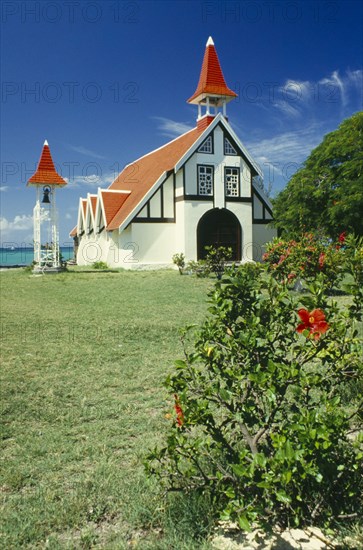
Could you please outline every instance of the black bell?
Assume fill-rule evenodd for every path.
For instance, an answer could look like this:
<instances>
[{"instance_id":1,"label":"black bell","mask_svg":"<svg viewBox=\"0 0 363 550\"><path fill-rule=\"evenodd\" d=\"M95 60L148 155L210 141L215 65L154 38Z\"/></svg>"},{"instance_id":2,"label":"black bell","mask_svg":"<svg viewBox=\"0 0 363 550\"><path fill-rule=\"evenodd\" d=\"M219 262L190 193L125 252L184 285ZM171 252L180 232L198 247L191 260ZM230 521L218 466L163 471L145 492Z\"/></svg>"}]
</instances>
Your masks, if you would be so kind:
<instances>
[{"instance_id":1,"label":"black bell","mask_svg":"<svg viewBox=\"0 0 363 550\"><path fill-rule=\"evenodd\" d=\"M50 204L50 198L49 196L51 191L50 187L46 186L43 189L43 196L42 203L49 204Z\"/></svg>"}]
</instances>

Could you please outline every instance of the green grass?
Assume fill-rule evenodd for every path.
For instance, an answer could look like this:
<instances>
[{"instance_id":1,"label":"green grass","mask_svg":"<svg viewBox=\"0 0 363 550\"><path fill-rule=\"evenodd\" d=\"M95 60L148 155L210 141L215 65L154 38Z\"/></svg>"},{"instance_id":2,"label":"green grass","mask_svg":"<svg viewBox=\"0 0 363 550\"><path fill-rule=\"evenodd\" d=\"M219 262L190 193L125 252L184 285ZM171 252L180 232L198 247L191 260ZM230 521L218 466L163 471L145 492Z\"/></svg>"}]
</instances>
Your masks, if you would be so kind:
<instances>
[{"instance_id":1,"label":"green grass","mask_svg":"<svg viewBox=\"0 0 363 550\"><path fill-rule=\"evenodd\" d=\"M72 268L69 272L56 275L34 276L24 270L8 270L0 272L1 295L1 387L2 439L0 478L1 549L25 548L82 549L86 548L166 550L208 550L210 546L206 539L208 532L208 503L191 501L175 496L166 503L156 482L146 478L142 462L148 450L163 439L170 421L164 417L174 406L162 384L176 359L183 356L178 329L192 323L200 323L207 313L207 292L214 280L179 275L177 271L141 272L93 271L89 269ZM349 296L337 296L340 306L345 307L350 301Z\"/></svg>"},{"instance_id":2,"label":"green grass","mask_svg":"<svg viewBox=\"0 0 363 550\"><path fill-rule=\"evenodd\" d=\"M178 332L187 323L200 321L207 311L206 294L212 280L182 277L174 271L152 272L87 273L76 270L59 275L33 276L21 270L1 272L2 371L1 378L2 434L1 515L3 548L197 548L192 529L180 524L177 518L188 515L183 502L176 502L167 511L163 509L158 487L144 476L142 461L148 449L160 439L168 423L164 416L173 404L161 384L177 358L183 354Z\"/></svg>"}]
</instances>

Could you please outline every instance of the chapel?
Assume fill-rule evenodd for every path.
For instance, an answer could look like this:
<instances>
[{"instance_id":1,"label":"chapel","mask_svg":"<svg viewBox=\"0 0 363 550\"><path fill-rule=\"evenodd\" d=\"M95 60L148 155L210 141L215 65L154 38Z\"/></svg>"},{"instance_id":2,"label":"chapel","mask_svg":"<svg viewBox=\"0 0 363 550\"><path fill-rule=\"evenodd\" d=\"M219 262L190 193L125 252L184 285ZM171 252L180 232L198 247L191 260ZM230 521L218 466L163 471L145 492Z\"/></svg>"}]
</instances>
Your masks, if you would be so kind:
<instances>
[{"instance_id":1,"label":"chapel","mask_svg":"<svg viewBox=\"0 0 363 550\"><path fill-rule=\"evenodd\" d=\"M196 127L128 164L107 189L98 189L97 193L80 198L77 224L70 234L75 239L77 265L87 265L99 261L106 262L110 267L139 268L145 266L165 267L172 264L172 256L176 253L184 253L186 260L197 260L205 258L205 247L210 245L232 247L234 261L260 261L265 246L277 233L269 224L273 218L271 204L261 185L263 174L261 169L233 130L227 118L227 104L238 96L226 83L212 37L207 42L198 83L195 92L187 101L196 107L197 114Z\"/></svg>"}]
</instances>

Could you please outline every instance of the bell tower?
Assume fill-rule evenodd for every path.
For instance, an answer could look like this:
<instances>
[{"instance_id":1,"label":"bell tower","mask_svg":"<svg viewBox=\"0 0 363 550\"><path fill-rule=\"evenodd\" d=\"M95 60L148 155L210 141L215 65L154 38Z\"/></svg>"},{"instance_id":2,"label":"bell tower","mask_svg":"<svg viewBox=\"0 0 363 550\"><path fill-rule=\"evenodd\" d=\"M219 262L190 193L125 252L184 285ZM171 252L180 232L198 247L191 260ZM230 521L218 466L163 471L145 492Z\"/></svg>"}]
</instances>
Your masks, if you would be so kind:
<instances>
[{"instance_id":1,"label":"bell tower","mask_svg":"<svg viewBox=\"0 0 363 550\"><path fill-rule=\"evenodd\" d=\"M199 80L196 90L192 96L186 102L198 105L198 111L197 126L203 128L209 125L213 119L218 113L218 111L221 107L223 116L227 119L226 108L226 104L238 95L228 87L225 81L217 54L212 37L209 37L207 42Z\"/></svg>"},{"instance_id":2,"label":"bell tower","mask_svg":"<svg viewBox=\"0 0 363 550\"><path fill-rule=\"evenodd\" d=\"M33 186L36 190L36 200L33 212L34 242L34 272L57 272L61 270L61 265L59 247L58 222L58 218L56 206L56 189L65 186L67 183L56 171L47 141L45 141L36 172L27 182L27 186Z\"/></svg>"}]
</instances>

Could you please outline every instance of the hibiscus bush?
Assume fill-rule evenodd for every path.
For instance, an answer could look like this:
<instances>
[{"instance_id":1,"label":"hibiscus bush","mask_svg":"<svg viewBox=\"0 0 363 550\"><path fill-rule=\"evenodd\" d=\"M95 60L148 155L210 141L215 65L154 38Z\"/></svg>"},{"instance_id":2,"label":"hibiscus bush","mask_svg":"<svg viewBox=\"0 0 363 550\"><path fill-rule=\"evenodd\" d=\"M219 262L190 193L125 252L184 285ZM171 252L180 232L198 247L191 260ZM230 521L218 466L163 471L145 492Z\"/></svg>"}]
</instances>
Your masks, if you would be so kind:
<instances>
[{"instance_id":1,"label":"hibiscus bush","mask_svg":"<svg viewBox=\"0 0 363 550\"><path fill-rule=\"evenodd\" d=\"M320 235L314 235L310 233L306 233L298 240L293 240L285 241L279 238L274 239L267 247L266 253L263 256L263 260L267 266L268 270L281 282L293 286L298 278L302 279L308 282L313 281L318 274L322 274L326 284L330 289L338 285L342 278L343 274L342 267L344 260L344 244L346 237L345 233L340 234L335 243L327 239Z\"/></svg>"},{"instance_id":2,"label":"hibiscus bush","mask_svg":"<svg viewBox=\"0 0 363 550\"><path fill-rule=\"evenodd\" d=\"M345 286L346 291L353 296L353 303L350 308L355 317L361 320L362 318L363 294L363 237L355 237L351 234L345 241L344 272L350 275L350 282L346 283Z\"/></svg>"},{"instance_id":3,"label":"hibiscus bush","mask_svg":"<svg viewBox=\"0 0 363 550\"><path fill-rule=\"evenodd\" d=\"M357 434L362 423L360 414L362 403L358 398L347 407L341 403L341 390L349 380L362 381L361 343L355 309L340 311L332 298L327 298L322 273L316 278L309 294L297 295L271 276L241 266L228 271L209 293L210 313L201 328L189 327L183 333L185 358L176 362L176 370L165 381L174 403L173 417L164 445L149 453L146 464L148 471L157 476L166 489L208 495L216 517L237 522L241 529L249 530L252 525L326 525L335 518L356 516L362 508L363 482L363 437Z\"/></svg>"}]
</instances>

